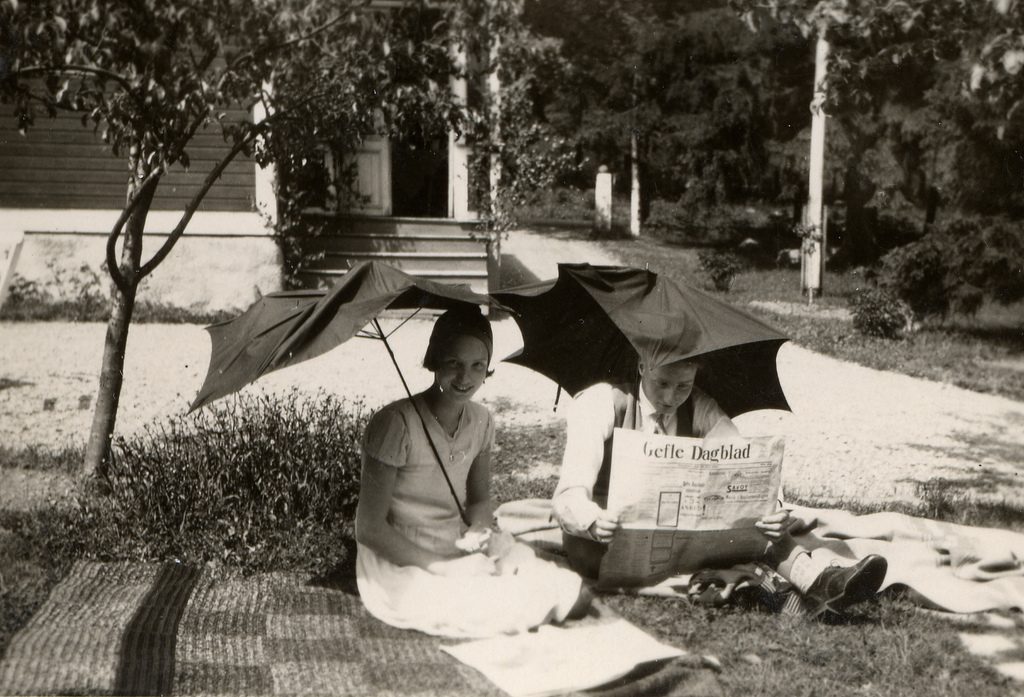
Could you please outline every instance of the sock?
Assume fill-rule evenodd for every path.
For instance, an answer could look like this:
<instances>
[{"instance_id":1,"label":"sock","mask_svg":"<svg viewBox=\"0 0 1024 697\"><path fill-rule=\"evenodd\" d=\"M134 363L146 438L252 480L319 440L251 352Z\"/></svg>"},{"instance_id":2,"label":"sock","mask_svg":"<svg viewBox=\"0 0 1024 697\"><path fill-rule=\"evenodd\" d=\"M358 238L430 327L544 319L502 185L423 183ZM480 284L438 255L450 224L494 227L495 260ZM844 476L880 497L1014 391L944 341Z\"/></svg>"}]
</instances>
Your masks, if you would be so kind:
<instances>
[{"instance_id":1,"label":"sock","mask_svg":"<svg viewBox=\"0 0 1024 697\"><path fill-rule=\"evenodd\" d=\"M800 552L792 561L788 574L788 580L802 593L806 592L821 573L829 564L823 559L813 557L809 552Z\"/></svg>"}]
</instances>

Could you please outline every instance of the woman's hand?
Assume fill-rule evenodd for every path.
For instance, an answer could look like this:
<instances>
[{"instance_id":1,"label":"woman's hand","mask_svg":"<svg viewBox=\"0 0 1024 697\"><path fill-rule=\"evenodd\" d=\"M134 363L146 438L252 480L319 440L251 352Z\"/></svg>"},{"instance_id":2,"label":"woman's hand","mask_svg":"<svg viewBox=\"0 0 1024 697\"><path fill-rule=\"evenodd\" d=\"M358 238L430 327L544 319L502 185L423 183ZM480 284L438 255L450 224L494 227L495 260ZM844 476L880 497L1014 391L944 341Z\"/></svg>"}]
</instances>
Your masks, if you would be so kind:
<instances>
[{"instance_id":1,"label":"woman's hand","mask_svg":"<svg viewBox=\"0 0 1024 697\"><path fill-rule=\"evenodd\" d=\"M461 577L495 575L497 571L495 561L480 553L474 553L454 558L432 562L428 567L429 572L440 576Z\"/></svg>"},{"instance_id":2,"label":"woman's hand","mask_svg":"<svg viewBox=\"0 0 1024 697\"><path fill-rule=\"evenodd\" d=\"M791 518L788 510L783 509L771 514L765 516L755 523L755 527L760 530L763 535L773 541L780 540L790 535L790 529L796 521L796 519Z\"/></svg>"},{"instance_id":3,"label":"woman's hand","mask_svg":"<svg viewBox=\"0 0 1024 697\"><path fill-rule=\"evenodd\" d=\"M618 513L605 510L601 510L594 522L589 526L588 531L592 538L597 541L605 544L610 543L614 535L620 527Z\"/></svg>"},{"instance_id":4,"label":"woman's hand","mask_svg":"<svg viewBox=\"0 0 1024 697\"><path fill-rule=\"evenodd\" d=\"M467 554L471 554L479 552L487 552L488 547L492 532L490 528L482 526L473 526L464 533L462 537L455 542L455 546L461 551Z\"/></svg>"}]
</instances>

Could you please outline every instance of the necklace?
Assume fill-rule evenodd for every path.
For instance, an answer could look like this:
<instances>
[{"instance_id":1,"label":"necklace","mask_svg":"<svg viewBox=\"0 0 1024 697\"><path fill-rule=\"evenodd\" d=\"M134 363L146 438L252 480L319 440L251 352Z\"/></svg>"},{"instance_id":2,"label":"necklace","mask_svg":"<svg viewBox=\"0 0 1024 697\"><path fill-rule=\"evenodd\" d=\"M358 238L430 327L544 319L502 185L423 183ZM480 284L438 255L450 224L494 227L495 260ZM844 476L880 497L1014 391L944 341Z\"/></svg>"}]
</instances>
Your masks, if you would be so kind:
<instances>
[{"instance_id":1,"label":"necklace","mask_svg":"<svg viewBox=\"0 0 1024 697\"><path fill-rule=\"evenodd\" d=\"M425 400L428 412L429 412L434 420L443 431L450 437L454 436L458 429L465 408L464 405L460 408L453 421L451 426L446 425L434 410L429 400Z\"/></svg>"},{"instance_id":2,"label":"necklace","mask_svg":"<svg viewBox=\"0 0 1024 697\"><path fill-rule=\"evenodd\" d=\"M445 421L451 421L448 419L442 420L435 411L435 401L438 395L434 395L434 399L431 398L430 390L423 397L423 401L428 411L434 420L442 430L449 438L453 437L458 430L465 408L464 404L458 405L458 411L450 427L446 425Z\"/></svg>"},{"instance_id":3,"label":"necklace","mask_svg":"<svg viewBox=\"0 0 1024 697\"><path fill-rule=\"evenodd\" d=\"M430 409L431 414L435 421L449 437L454 436L458 429L462 416L462 409L454 420L453 425L449 427Z\"/></svg>"}]
</instances>

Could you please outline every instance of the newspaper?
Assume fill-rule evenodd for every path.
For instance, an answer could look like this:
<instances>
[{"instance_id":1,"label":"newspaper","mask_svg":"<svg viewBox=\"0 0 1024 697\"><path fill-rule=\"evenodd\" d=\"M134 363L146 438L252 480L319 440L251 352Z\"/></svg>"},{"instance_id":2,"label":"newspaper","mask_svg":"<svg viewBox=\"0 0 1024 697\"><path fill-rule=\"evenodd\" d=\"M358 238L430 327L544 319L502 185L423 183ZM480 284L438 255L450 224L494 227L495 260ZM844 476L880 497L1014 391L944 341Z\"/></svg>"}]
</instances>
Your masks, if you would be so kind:
<instances>
[{"instance_id":1,"label":"newspaper","mask_svg":"<svg viewBox=\"0 0 1024 697\"><path fill-rule=\"evenodd\" d=\"M763 556L769 541L753 524L777 507L784 445L783 437L739 437L712 441L650 434L618 428L614 430L608 510L620 512L620 527L602 560L598 583L603 587L623 587L653 585L671 576L757 560Z\"/></svg>"}]
</instances>

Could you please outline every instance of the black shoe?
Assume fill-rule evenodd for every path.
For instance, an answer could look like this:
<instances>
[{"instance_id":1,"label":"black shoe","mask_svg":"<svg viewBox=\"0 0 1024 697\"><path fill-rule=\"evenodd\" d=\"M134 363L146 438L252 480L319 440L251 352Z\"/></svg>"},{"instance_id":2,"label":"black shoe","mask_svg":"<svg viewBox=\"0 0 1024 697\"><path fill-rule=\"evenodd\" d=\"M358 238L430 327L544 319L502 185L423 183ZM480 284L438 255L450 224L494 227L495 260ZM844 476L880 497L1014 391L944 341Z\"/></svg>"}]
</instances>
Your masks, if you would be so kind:
<instances>
[{"instance_id":1,"label":"black shoe","mask_svg":"<svg viewBox=\"0 0 1024 697\"><path fill-rule=\"evenodd\" d=\"M873 554L865 557L853 566L830 566L820 573L803 596L805 607L812 618L816 618L827 610L839 614L852 605L870 599L876 594L884 580L887 570L887 561L881 556Z\"/></svg>"}]
</instances>

